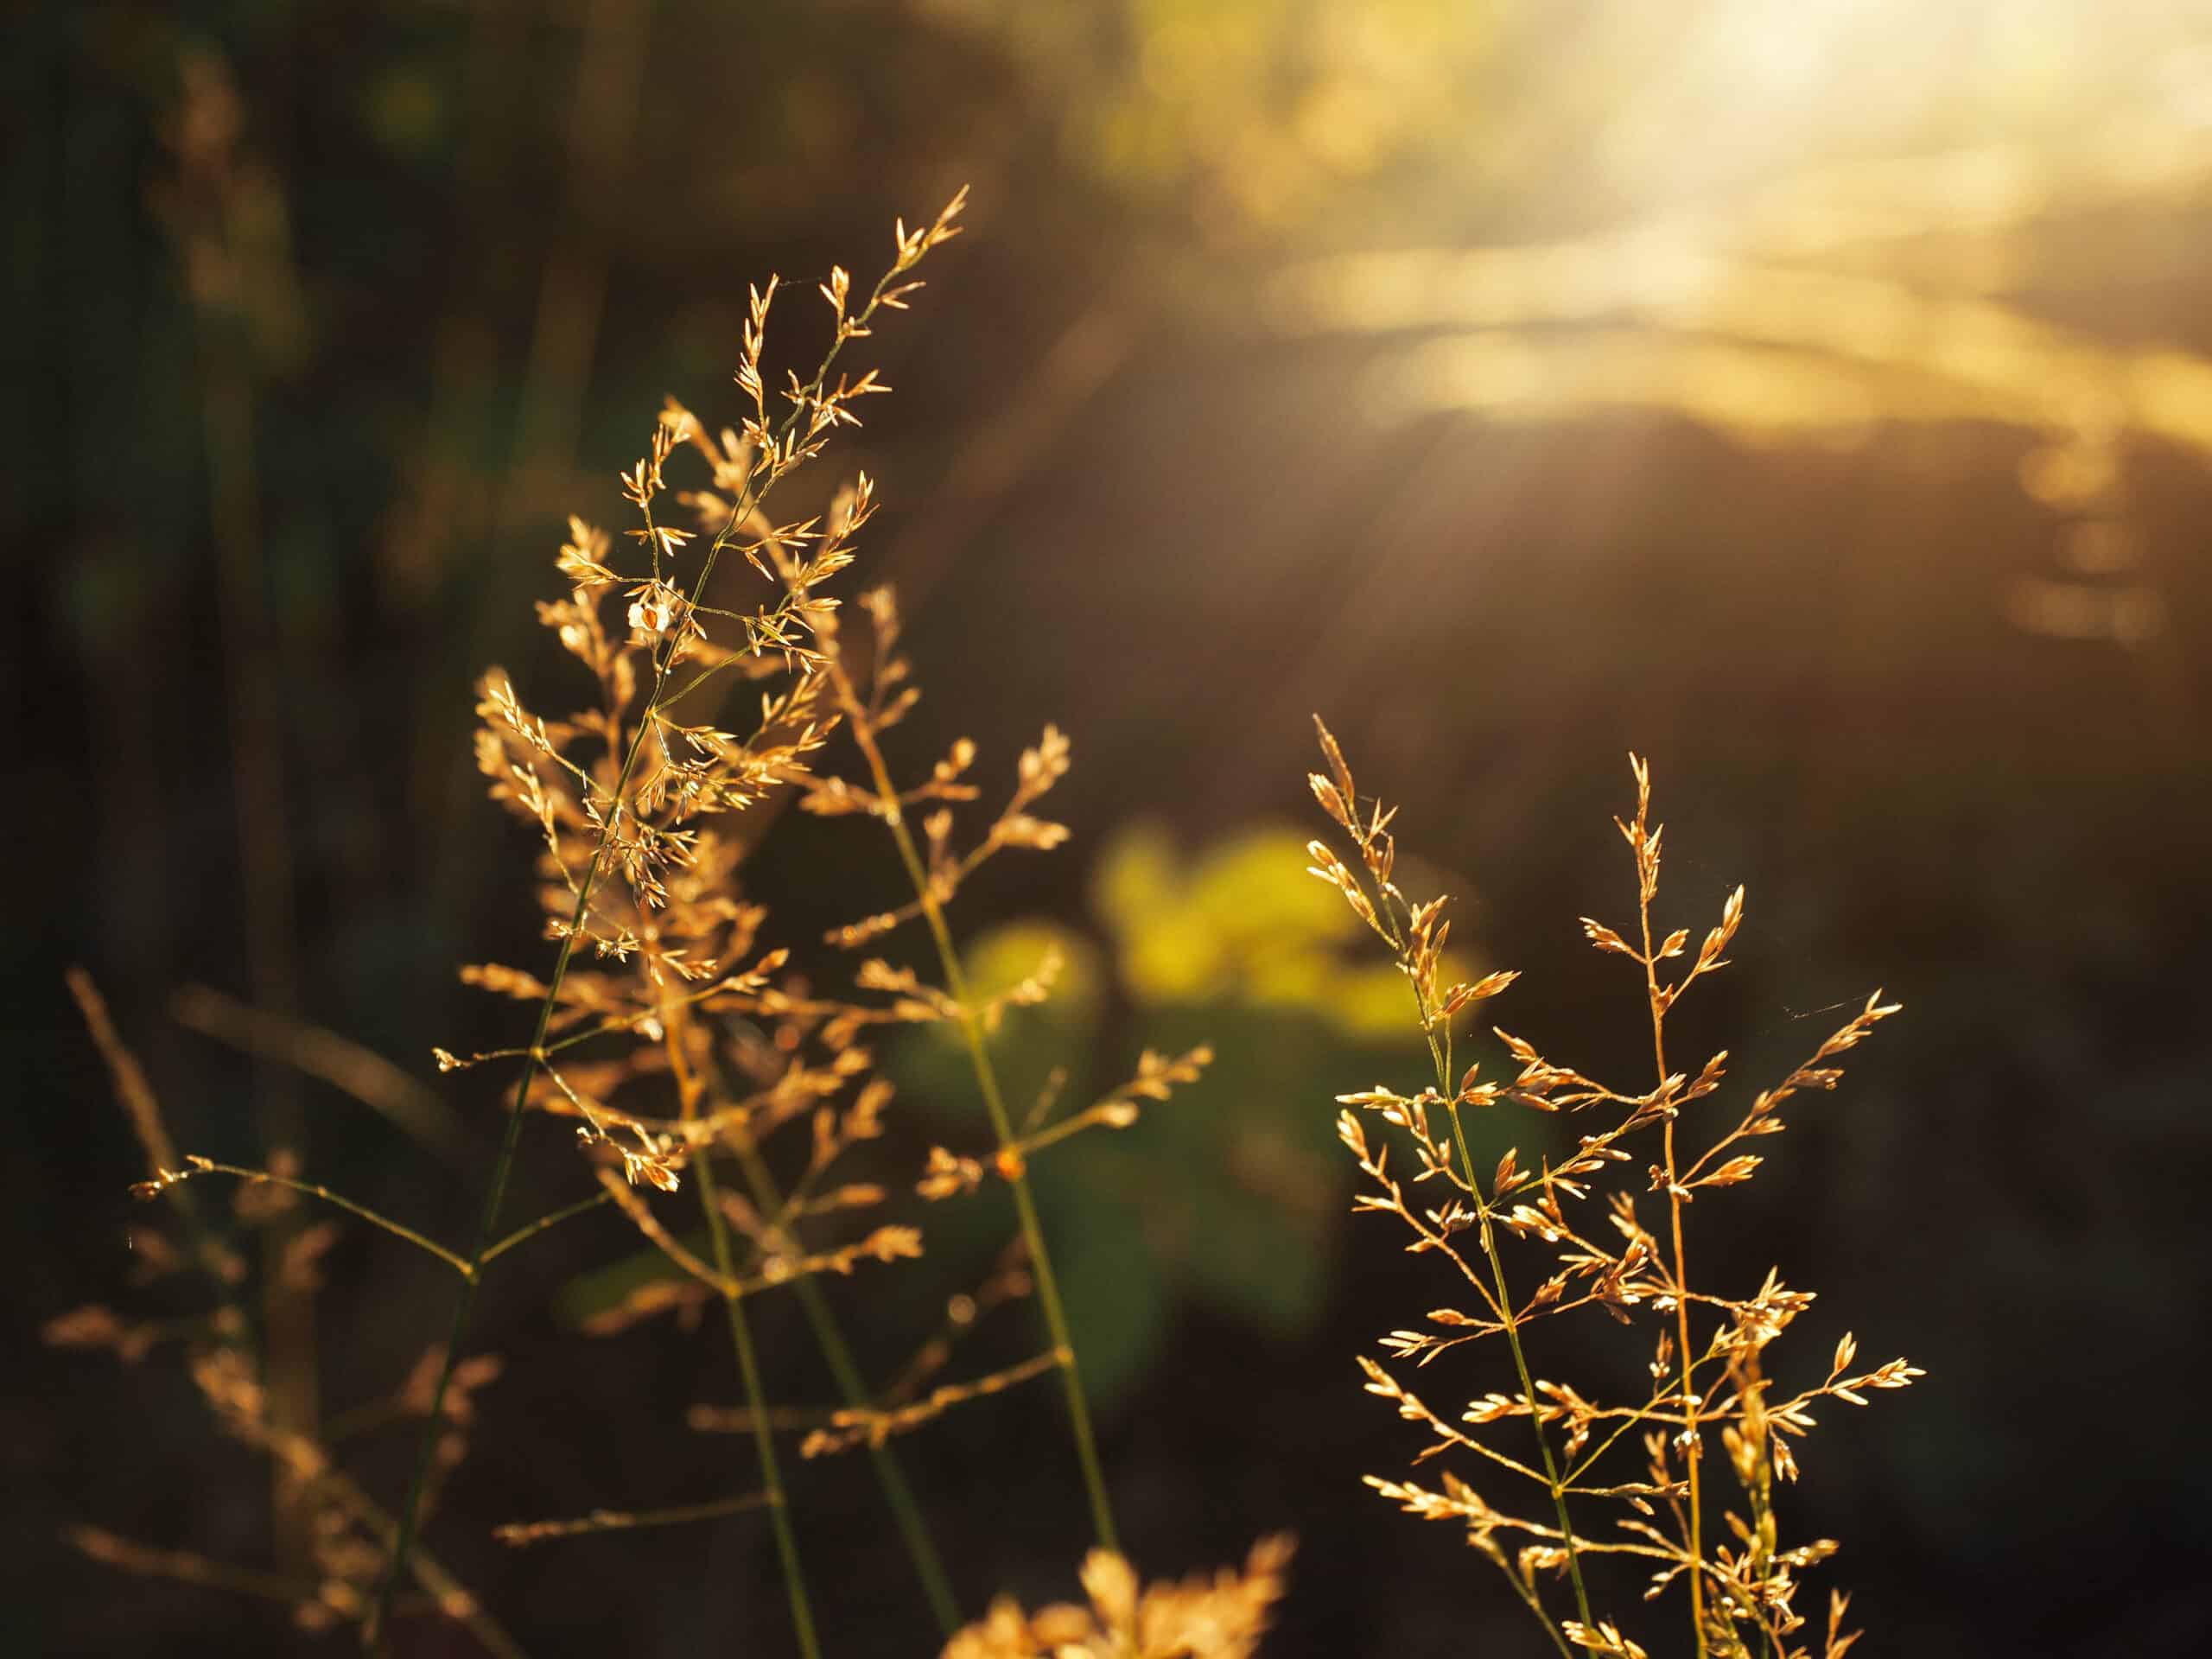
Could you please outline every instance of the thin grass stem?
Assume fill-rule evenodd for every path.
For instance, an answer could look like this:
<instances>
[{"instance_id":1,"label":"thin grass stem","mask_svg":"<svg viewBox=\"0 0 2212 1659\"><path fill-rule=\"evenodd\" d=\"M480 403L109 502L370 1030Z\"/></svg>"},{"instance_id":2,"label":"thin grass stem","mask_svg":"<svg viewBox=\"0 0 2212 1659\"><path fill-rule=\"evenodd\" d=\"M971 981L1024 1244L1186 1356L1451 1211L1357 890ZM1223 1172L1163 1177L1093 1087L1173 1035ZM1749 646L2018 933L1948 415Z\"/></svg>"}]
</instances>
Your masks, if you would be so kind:
<instances>
[{"instance_id":1,"label":"thin grass stem","mask_svg":"<svg viewBox=\"0 0 2212 1659\"><path fill-rule=\"evenodd\" d=\"M506 1236L486 1249L480 1262L480 1268L502 1254L563 1221L591 1210L610 1201L610 1194L602 1191L543 1216Z\"/></svg>"},{"instance_id":2,"label":"thin grass stem","mask_svg":"<svg viewBox=\"0 0 2212 1659\"><path fill-rule=\"evenodd\" d=\"M763 1497L771 1515L795 1630L803 1659L818 1659L818 1643L787 1497L781 1478L765 1388L740 1294L729 1233L711 1166L711 1148L702 1148L694 1163L699 1199L710 1236L734 1346L753 1423L754 1439L764 1484ZM687 1122L696 1116L703 1091L702 1080L690 1066L685 1050L686 1020L682 1005L664 1005L664 1046L678 1093L680 1115Z\"/></svg>"},{"instance_id":3,"label":"thin grass stem","mask_svg":"<svg viewBox=\"0 0 2212 1659\"><path fill-rule=\"evenodd\" d=\"M196 1032L257 1058L283 1065L325 1083L364 1104L435 1153L452 1154L467 1146L467 1132L449 1107L429 1088L382 1055L324 1028L239 1001L204 985L189 984L178 990L169 1001L172 1017Z\"/></svg>"},{"instance_id":4,"label":"thin grass stem","mask_svg":"<svg viewBox=\"0 0 2212 1659\"><path fill-rule=\"evenodd\" d=\"M1536 1396L1494 1231L1488 1204L1482 1198L1456 1101L1447 1109L1455 1143L1468 1183L1477 1199L1480 1245L1491 1269L1503 1328L1523 1394L1529 1402L1532 1430L1537 1441L1567 1559L1571 1583L1580 1621L1587 1627L1594 1623L1580 1561L1580 1547L1570 1521L1565 1495L1566 1485L1552 1449L1535 1414ZM1449 1037L1439 1057L1440 1090L1451 1099Z\"/></svg>"},{"instance_id":5,"label":"thin grass stem","mask_svg":"<svg viewBox=\"0 0 2212 1659\"><path fill-rule=\"evenodd\" d=\"M221 1561L199 1554L140 1543L95 1528L74 1527L65 1531L66 1539L90 1559L128 1572L296 1605L315 1601L322 1586L312 1580Z\"/></svg>"},{"instance_id":6,"label":"thin grass stem","mask_svg":"<svg viewBox=\"0 0 2212 1659\"><path fill-rule=\"evenodd\" d=\"M257 1372L260 1361L257 1344L232 1287L232 1269L240 1264L201 1214L193 1195L182 1182L162 1179L181 1164L157 1096L135 1053L123 1040L99 987L84 968L73 965L65 971L65 981L110 1075L111 1084L145 1156L150 1178L158 1184L183 1224L194 1259L213 1291L223 1314L218 1327L226 1344L237 1349Z\"/></svg>"},{"instance_id":7,"label":"thin grass stem","mask_svg":"<svg viewBox=\"0 0 2212 1659\"><path fill-rule=\"evenodd\" d=\"M465 1276L473 1278L476 1268L461 1256L416 1230L381 1214L323 1185L266 1171L195 1158L190 1160L186 1176L199 1173L219 1173L255 1183L267 1183L315 1198L352 1213L446 1262Z\"/></svg>"},{"instance_id":8,"label":"thin grass stem","mask_svg":"<svg viewBox=\"0 0 2212 1659\"><path fill-rule=\"evenodd\" d=\"M1622 1436L1643 1421L1649 1421L1656 1408L1663 1402L1681 1384L1677 1382L1662 1386L1646 1404L1628 1413L1619 1425L1570 1470L1565 1478L1569 1486L1575 1484Z\"/></svg>"},{"instance_id":9,"label":"thin grass stem","mask_svg":"<svg viewBox=\"0 0 2212 1659\"><path fill-rule=\"evenodd\" d=\"M481 1604L429 1550L419 1548L411 1552L408 1570L431 1599L439 1613L462 1624L495 1659L528 1659L522 1647L483 1608ZM327 1467L317 1478L359 1522L380 1539L394 1540L397 1526L393 1517L353 1480L334 1466Z\"/></svg>"},{"instance_id":10,"label":"thin grass stem","mask_svg":"<svg viewBox=\"0 0 2212 1659\"><path fill-rule=\"evenodd\" d=\"M1526 1582L1503 1555L1496 1558L1500 1569L1518 1596L1539 1620L1555 1649L1567 1659L1574 1659L1574 1654L1564 1634L1545 1608L1532 1586Z\"/></svg>"},{"instance_id":11,"label":"thin grass stem","mask_svg":"<svg viewBox=\"0 0 2212 1659\"><path fill-rule=\"evenodd\" d=\"M819 1659L820 1650L786 1496L781 1479L773 1433L767 1417L766 1390L741 1296L725 1292L723 1300L749 1408L754 1414L754 1439L798 1647L804 1659ZM723 1219L709 1161L702 1156L695 1164L701 1203L712 1237L717 1265L725 1281L735 1279L727 1222Z\"/></svg>"},{"instance_id":12,"label":"thin grass stem","mask_svg":"<svg viewBox=\"0 0 2212 1659\"><path fill-rule=\"evenodd\" d=\"M1693 1560L1703 1560L1700 1479L1701 1446L1698 1435L1698 1399L1692 1383L1695 1351L1691 1345L1681 1187L1678 1176L1675 1141L1676 1116L1671 1112L1664 1122L1662 1150L1669 1196L1678 1340L1681 1347L1684 1426L1680 1437L1687 1467L1688 1547ZM1657 978L1650 916L1653 880L1645 876L1643 845L1646 800L1639 773L1640 796L1637 820L1639 872L1639 918L1654 1054L1659 1085L1663 1088L1669 1075L1664 1045L1665 1002ZM1708 1654L1701 1574L1689 1574L1689 1589L1696 1655L1702 1659Z\"/></svg>"},{"instance_id":13,"label":"thin grass stem","mask_svg":"<svg viewBox=\"0 0 2212 1659\"><path fill-rule=\"evenodd\" d=\"M887 1443L871 1443L868 1449L876 1474L934 1618L948 1638L961 1624L957 1597L918 1503L893 1449ZM872 1409L876 1403L824 1294L813 1275L803 1275L792 1282L804 1313L848 1408ZM736 1142L737 1157L756 1207L765 1215L780 1214L784 1200L765 1161L747 1137Z\"/></svg>"}]
</instances>

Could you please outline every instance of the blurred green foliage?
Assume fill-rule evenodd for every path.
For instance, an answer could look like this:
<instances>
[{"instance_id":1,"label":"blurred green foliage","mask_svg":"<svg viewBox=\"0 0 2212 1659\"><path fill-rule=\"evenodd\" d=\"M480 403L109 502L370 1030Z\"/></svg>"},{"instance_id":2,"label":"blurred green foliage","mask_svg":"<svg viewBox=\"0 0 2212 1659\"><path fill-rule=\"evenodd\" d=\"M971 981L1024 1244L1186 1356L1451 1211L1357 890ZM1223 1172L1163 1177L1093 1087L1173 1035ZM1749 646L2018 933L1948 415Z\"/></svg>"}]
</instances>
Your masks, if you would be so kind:
<instances>
[{"instance_id":1,"label":"blurred green foliage","mask_svg":"<svg viewBox=\"0 0 2212 1659\"><path fill-rule=\"evenodd\" d=\"M1008 1010L989 1044L1010 1103L1035 1127L1079 1110L1131 1075L1138 1049L1177 1054L1205 1043L1216 1055L1201 1082L1146 1109L1128 1131L1096 1127L1039 1154L1033 1168L1087 1373L1104 1404L1125 1396L1160 1363L1179 1310L1189 1304L1279 1341L1307 1335L1326 1302L1350 1188L1348 1166L1337 1151L1331 1095L1364 1085L1402 1056L1413 1007L1402 974L1368 949L1360 925L1332 888L1303 874L1305 839L1287 830L1253 829L1189 853L1158 823L1139 820L1111 836L1098 855L1089 891L1095 935L1045 917L990 925L964 948L972 992L984 1001L1017 986L1054 954L1062 964L1046 1003ZM987 1158L989 1147L966 1056L950 1025L926 1025L894 1039L888 1069L935 1136L956 1151ZM942 1201L925 1211L930 1274L947 1288L982 1279L1013 1230L1003 1188L992 1179L981 1192ZM563 1320L579 1325L675 1270L650 1248L570 1282L558 1301ZM1454 950L1452 977L1471 977L1473 962Z\"/></svg>"},{"instance_id":2,"label":"blurred green foliage","mask_svg":"<svg viewBox=\"0 0 2212 1659\"><path fill-rule=\"evenodd\" d=\"M1077 1109L1131 1074L1139 1048L1177 1054L1205 1042L1217 1057L1201 1083L1153 1104L1128 1131L1095 1128L1040 1154L1033 1166L1086 1370L1109 1403L1160 1363L1179 1308L1188 1305L1278 1341L1305 1336L1320 1316L1331 1284L1351 1183L1336 1145L1332 1095L1363 1086L1404 1051L1413 1005L1401 974L1367 949L1359 924L1332 889L1305 874L1305 838L1292 830L1255 827L1189 852L1159 823L1140 820L1113 833L1096 856L1088 896L1099 941L1050 919L1018 920L986 928L968 948L977 995L1004 992L1057 950L1065 964L1050 1002L1010 1011L992 1044L1010 1100L1021 1103L1057 1090L1057 1112ZM948 1029L931 1026L909 1035L892 1058L906 1093L957 1152L985 1147L965 1058ZM933 1252L978 1274L1007 1227L995 1183L981 1196L944 1201L928 1213Z\"/></svg>"}]
</instances>

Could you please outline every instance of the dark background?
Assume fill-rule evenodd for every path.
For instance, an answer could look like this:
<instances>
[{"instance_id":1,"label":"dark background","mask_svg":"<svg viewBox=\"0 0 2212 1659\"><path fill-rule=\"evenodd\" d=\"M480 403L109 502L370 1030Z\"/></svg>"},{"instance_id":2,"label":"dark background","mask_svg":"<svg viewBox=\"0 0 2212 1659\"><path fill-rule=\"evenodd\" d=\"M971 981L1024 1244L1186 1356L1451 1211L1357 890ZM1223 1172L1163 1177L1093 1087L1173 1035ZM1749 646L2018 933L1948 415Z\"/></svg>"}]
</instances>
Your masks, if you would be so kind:
<instances>
[{"instance_id":1,"label":"dark background","mask_svg":"<svg viewBox=\"0 0 2212 1659\"><path fill-rule=\"evenodd\" d=\"M441 1160L321 1085L258 1074L168 1016L180 986L202 982L342 1033L425 1074L431 1044L516 1041L518 1014L466 994L453 964L537 963L524 852L468 760L469 687L487 662L560 683L531 604L565 514L622 523L613 480L666 393L732 410L745 283L778 270L796 283L787 346L831 260L872 274L889 226L974 186L969 233L874 359L897 389L849 449L888 502L866 550L906 596L927 698L909 765L971 733L1001 771L1046 718L1074 736L1066 851L995 870L963 902L969 928L1041 916L1101 944L1090 1012L1052 1029L1102 1082L1142 1044L1211 1033L1222 1063L1092 1166L1073 1148L1046 1191L1101 1356L1104 1442L1125 1534L1155 1575L1233 1560L1263 1531L1302 1543L1277 1655L1538 1651L1518 1609L1450 1531L1382 1507L1357 1484L1414 1449L1354 1353L1433 1303L1384 1223L1342 1216L1348 1172L1329 1157L1330 1095L1420 1072L1418 1052L1262 994L1238 971L1151 991L1118 970L1128 942L1095 892L1103 847L1154 819L1201 868L1206 849L1316 818L1302 785L1318 708L1433 868L1483 957L1528 971L1499 1018L1588 1068L1634 1077L1640 997L1573 918L1632 919L1620 845L1630 746L1654 758L1670 853L1662 908L1705 926L1738 880L1751 892L1737 964L1681 1020L1745 1079L1780 1075L1878 983L1906 1004L1759 1179L1695 1212L1700 1255L1748 1288L1770 1262L1821 1298L1801 1358L1847 1327L1931 1374L1866 1414L1839 1406L1784 1521L1843 1543L1869 1649L1934 1654L2182 1652L2209 1638L2202 1192L2211 1173L2212 28L2198 6L391 0L14 10L4 26L11 897L3 949L13 1130L0 1154L9 1362L0 1377L12 1651L262 1653L296 1646L283 1609L119 1573L68 1551L65 1525L265 1559L265 1475L216 1440L171 1351L127 1370L36 1328L93 1300L148 1307L125 1283L138 1156L61 988L68 962L105 985L186 1147L256 1157L251 1101L289 1089L309 1116L311 1173L448 1238L476 1203L496 1121L493 1085L438 1083L470 1145ZM730 1395L726 1354L667 1327L580 1337L561 1315L578 1274L630 1247L613 1224L550 1240L486 1297L477 1339L507 1359L433 1538L532 1652L779 1650L786 1639L766 1531L754 1521L504 1553L489 1523L741 1489L746 1452L683 1427L681 1407ZM1052 1395L1032 1389L918 1434L905 1447L965 1597L1065 1595L1086 1538ZM442 1326L448 1285L372 1234L332 1254L321 1303L322 1392L332 1409L388 1391ZM928 1652L857 1460L798 1470L798 1516L834 1651ZM893 898L896 870L859 836L772 841L753 887L795 941ZM879 1375L919 1338L957 1276L836 1294ZM1236 1135L1289 1147L1326 1200L1290 1223L1208 1164ZM575 1154L547 1134L522 1170L518 1217L575 1192ZM817 1398L802 1326L764 1313L780 1395ZM348 1458L395 1497L413 1440L367 1436Z\"/></svg>"}]
</instances>

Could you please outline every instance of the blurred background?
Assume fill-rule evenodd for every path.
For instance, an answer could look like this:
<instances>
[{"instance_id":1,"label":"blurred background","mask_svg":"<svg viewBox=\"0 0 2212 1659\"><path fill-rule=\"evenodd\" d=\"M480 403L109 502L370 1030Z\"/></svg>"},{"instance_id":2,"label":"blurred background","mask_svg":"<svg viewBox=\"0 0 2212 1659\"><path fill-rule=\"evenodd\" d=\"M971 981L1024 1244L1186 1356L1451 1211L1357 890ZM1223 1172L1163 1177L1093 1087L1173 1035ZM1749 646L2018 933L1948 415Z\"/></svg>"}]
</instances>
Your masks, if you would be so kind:
<instances>
[{"instance_id":1,"label":"blurred background","mask_svg":"<svg viewBox=\"0 0 2212 1659\"><path fill-rule=\"evenodd\" d=\"M673 392L714 423L730 412L746 283L872 272L962 182L971 228L874 358L897 391L847 448L887 501L867 571L896 583L927 695L901 751L911 766L967 733L1001 772L1047 718L1075 738L1072 846L1047 860L1003 861L963 899L979 960L1026 963L1043 931L1071 960L1060 1002L1008 1030L1007 1065L1125 1076L1143 1046L1211 1039L1220 1061L1203 1087L1040 1168L1131 1551L1149 1574L1236 1559L1254 1535L1302 1539L1279 1656L1535 1650L1539 1638L1451 1529L1382 1505L1357 1478L1416 1448L1352 1361L1440 1288L1382 1220L1349 1215L1330 1097L1379 1078L1417 1082L1423 1058L1330 894L1299 873L1318 823L1303 782L1318 709L1344 740L1363 787L1402 802L1417 885L1458 894L1460 934L1484 964L1526 972L1497 1016L1562 1058L1634 1078L1646 1055L1640 988L1573 922L1632 918L1630 867L1606 815L1630 799L1625 750L1651 756L1669 824L1663 913L1693 929L1739 880L1751 892L1736 968L1684 1006L1699 1052L1725 1045L1740 1080L1778 1076L1877 984L1906 1004L1759 1179L1696 1213L1700 1254L1747 1289L1771 1263L1821 1300L1801 1324L1801 1357L1847 1327L1875 1359L1902 1352L1931 1375L1878 1410L1826 1413L1785 1523L1843 1543L1871 1646L1915 1654L2182 1652L2212 1637L2202 1413L2187 1405L2212 1351L2212 13L2200 0L702 0L33 4L11 12L3 77L8 322L0 518L16 595L0 646L18 734L5 766L16 874L2 935L14 1130L0 1157L10 1359L0 1373L3 1595L14 1652L289 1651L285 1607L87 1560L60 1541L78 1522L225 1560L266 1561L269 1484L252 1455L212 1435L172 1350L126 1368L36 1330L86 1302L159 1313L173 1287L132 1291L128 1184L142 1162L60 981L80 961L101 981L187 1147L252 1160L257 1122L305 1123L310 1172L441 1236L463 1236L496 1139L493 1084L430 1076L431 1045L518 1041L515 1012L466 990L454 964L535 963L527 849L484 798L468 752L472 677L487 663L556 706L568 683L532 607L571 512L620 523L615 476ZM583 1331L620 1227L544 1243L489 1296L477 1344L506 1366L432 1541L534 1653L778 1651L785 1639L768 1535L755 1517L510 1552L490 1524L696 1499L749 1484L750 1459L686 1428L680 1406L731 1396L726 1352L668 1326ZM1084 1510L1046 1387L953 1414L905 1446L965 1597L1067 1595ZM387 1395L442 1331L449 1281L365 1230L335 1244L315 1308L325 1411ZM798 1471L802 1535L846 1652L932 1648L858 1459ZM804 942L896 896L899 873L871 841L773 837L753 885ZM836 1289L879 1376L986 1269L1006 1217L974 1203L887 1308L861 1281ZM407 1074L382 1078L451 1149L435 1159L343 1091L241 1044L330 1028ZM925 1042L893 1059L915 1103L915 1160L973 1128L947 1056ZM572 1194L563 1137L533 1139L512 1212ZM349 1465L388 1499L403 1484L411 1427L365 1433ZM813 1399L802 1325L764 1301L778 1394ZM1018 1356L1027 1311L954 1366Z\"/></svg>"}]
</instances>

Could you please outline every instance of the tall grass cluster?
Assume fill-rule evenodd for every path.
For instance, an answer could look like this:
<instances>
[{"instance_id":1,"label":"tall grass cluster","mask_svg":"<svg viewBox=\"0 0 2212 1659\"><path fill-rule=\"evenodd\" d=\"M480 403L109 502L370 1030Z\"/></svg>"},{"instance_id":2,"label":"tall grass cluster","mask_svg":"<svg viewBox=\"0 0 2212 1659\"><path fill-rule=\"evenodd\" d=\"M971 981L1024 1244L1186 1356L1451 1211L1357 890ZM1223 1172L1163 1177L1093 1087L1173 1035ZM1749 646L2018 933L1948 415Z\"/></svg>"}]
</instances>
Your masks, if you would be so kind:
<instances>
[{"instance_id":1,"label":"tall grass cluster","mask_svg":"<svg viewBox=\"0 0 2212 1659\"><path fill-rule=\"evenodd\" d=\"M671 400L620 485L633 520L618 535L573 517L537 619L574 662L583 697L489 671L479 682L474 758L493 798L514 821L543 923L544 961L463 966L465 982L515 1006L512 1045L434 1058L502 1120L473 1228L452 1242L368 1207L281 1148L257 1166L177 1148L150 1084L86 975L70 982L149 1165L138 1196L168 1205L170 1224L137 1234L149 1271L199 1281L180 1317L137 1321L99 1306L55 1319L48 1338L136 1361L176 1343L219 1432L264 1454L281 1479L283 1558L264 1567L79 1527L78 1547L113 1567L280 1600L308 1631L353 1627L372 1652L407 1651L440 1619L502 1656L522 1647L439 1554L434 1521L500 1367L477 1346L478 1315L510 1254L588 1214L664 1264L594 1322L601 1332L707 1319L727 1338L715 1397L683 1402L714 1489L680 1506L643 1508L626 1491L580 1493L572 1513L517 1516L496 1535L514 1548L764 1513L785 1596L780 1630L745 1609L745 1643L812 1659L841 1648L818 1594L836 1570L835 1540L810 1534L791 1495L811 1459L865 1455L911 1567L914 1649L956 1658L1229 1659L1258 1650L1292 1564L1287 1536L1263 1535L1239 1568L1146 1586L1126 1557L1032 1166L1199 1081L1211 1052L1141 1054L1128 1083L1086 1106L1008 1098L991 1040L1007 1013L1048 999L1061 963L1048 951L1012 987L986 995L967 972L951 910L987 862L1052 851L1070 836L1044 809L1072 763L1070 739L1049 723L1000 779L970 741L917 759L901 741L918 694L888 588L851 588L876 489L821 464L885 384L849 362L923 285L917 270L958 232L959 196L925 225L896 226L891 260L870 283L836 267L818 287L830 341L804 371L769 366L781 287L753 289L737 358L735 418L713 424ZM1649 1088L1605 1084L1499 1031L1517 1072L1489 1081L1454 1057L1459 1023L1515 977L1440 983L1449 922L1397 888L1391 812L1362 796L1326 729L1313 789L1351 856L1314 842L1313 860L1402 969L1433 1079L1344 1096L1340 1135L1370 1184L1357 1207L1391 1214L1451 1270L1458 1295L1358 1363L1446 1466L1432 1484L1374 1478L1381 1494L1420 1516L1459 1523L1560 1653L1644 1655L1617 1603L1619 1568L1642 1569L1700 1656L1806 1655L1799 1579L1836 1546L1783 1543L1776 1505L1816 1403L1903 1386L1919 1373L1899 1360L1865 1371L1847 1337L1825 1375L1787 1384L1770 1375L1766 1352L1811 1299L1773 1275L1745 1294L1692 1279L1694 1201L1751 1178L1790 1098L1836 1084L1835 1058L1895 1009L1875 999L1778 1085L1723 1113L1726 1055L1671 1069L1666 1018L1697 979L1719 969L1744 913L1740 890L1694 953L1686 931L1655 932L1661 842L1643 763L1624 835L1636 867L1636 926L1584 924L1593 943L1637 967L1655 1063ZM1094 1535L1077 1604L967 1607L899 1451L905 1434L1047 1378L1059 1394L1068 1488ZM449 1316L391 1392L305 1425L275 1401L265 1316L271 1291L311 1297L320 1257L346 1223L367 1224L451 1273ZM805 836L832 817L870 824L911 897L810 939L791 938L747 877L768 835ZM887 1156L886 1123L903 1109L880 1051L910 1027L941 1027L966 1060L969 1132L914 1168ZM930 1213L995 1185L1009 1193L1016 1227L988 1280L951 1294L927 1276ZM893 1376L868 1376L823 1280L868 1277L874 1300L949 1307L943 1328ZM1618 1405L1536 1369L1578 1353L1554 1332L1583 1310L1603 1310L1648 1350L1649 1393ZM776 1394L787 1359L760 1340L755 1298L792 1296L838 1403L806 1410ZM1550 1154L1476 1169L1463 1118L1517 1109L1594 1127ZM559 1133L575 1144L574 1191L542 1214L514 1214L509 1191L523 1137ZM995 1370L961 1367L962 1336L1010 1305L1034 1324L1028 1357ZM349 1433L398 1419L420 1427L404 1483L354 1467ZM1433 1410L1402 1376L1490 1357L1501 1369ZM1309 1390L1317 1422L1337 1410L1334 1380L1290 1376L1268 1386ZM1826 1619L1827 1659L1850 1646L1839 1595ZM234 1184L227 1214L207 1188Z\"/></svg>"}]
</instances>

